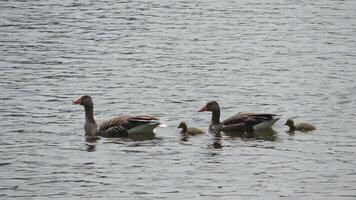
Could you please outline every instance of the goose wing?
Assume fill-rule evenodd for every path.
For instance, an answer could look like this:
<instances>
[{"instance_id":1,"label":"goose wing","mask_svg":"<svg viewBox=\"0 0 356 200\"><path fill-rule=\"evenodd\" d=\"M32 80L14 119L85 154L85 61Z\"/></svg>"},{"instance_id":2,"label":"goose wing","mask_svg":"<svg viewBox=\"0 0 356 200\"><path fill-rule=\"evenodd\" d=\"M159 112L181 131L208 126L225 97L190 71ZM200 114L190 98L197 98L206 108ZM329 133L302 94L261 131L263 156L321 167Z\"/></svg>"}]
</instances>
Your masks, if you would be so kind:
<instances>
[{"instance_id":1,"label":"goose wing","mask_svg":"<svg viewBox=\"0 0 356 200\"><path fill-rule=\"evenodd\" d=\"M152 127L152 123L155 127L159 125L158 119L152 116L148 115L141 115L135 116L121 115L104 121L100 124L99 125L99 131L103 136L110 137L127 137L129 133L132 129L140 127L142 125L150 125L150 127Z\"/></svg>"},{"instance_id":2,"label":"goose wing","mask_svg":"<svg viewBox=\"0 0 356 200\"><path fill-rule=\"evenodd\" d=\"M239 124L244 123L249 125L252 126L265 122L272 120L273 120L276 115L275 114L263 113L239 113L226 119L221 123L224 125L228 125Z\"/></svg>"}]
</instances>

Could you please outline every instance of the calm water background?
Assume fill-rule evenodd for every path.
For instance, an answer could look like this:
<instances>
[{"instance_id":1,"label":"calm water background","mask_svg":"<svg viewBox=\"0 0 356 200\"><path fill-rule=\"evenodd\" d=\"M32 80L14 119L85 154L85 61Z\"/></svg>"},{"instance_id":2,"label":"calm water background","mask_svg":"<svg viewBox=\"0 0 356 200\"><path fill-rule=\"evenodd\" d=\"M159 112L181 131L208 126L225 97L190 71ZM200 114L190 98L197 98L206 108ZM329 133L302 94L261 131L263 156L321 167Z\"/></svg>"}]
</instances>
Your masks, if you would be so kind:
<instances>
[{"instance_id":1,"label":"calm water background","mask_svg":"<svg viewBox=\"0 0 356 200\"><path fill-rule=\"evenodd\" d=\"M95 199L346 199L356 199L356 132L355 114L356 82L356 0L339 1L317 0L255 1L251 0L233 1L194 0L190 1L44 1L35 1L1 1L0 6L0 158L0 199ZM253 111L279 113L285 116L274 128L275 134L263 134L253 139L226 136L218 140L208 134L182 141L176 126L183 119L190 125L207 129L211 114L195 112L209 100L218 100L222 106L222 119L240 111ZM156 114L169 127L156 129L156 139L141 141L122 139L101 139L97 141L86 141L83 135L84 112L82 107L71 105L71 100L83 94L93 95L97 122L118 114ZM296 117L296 121L313 122L319 129L312 133L286 134L285 117Z\"/></svg>"}]
</instances>

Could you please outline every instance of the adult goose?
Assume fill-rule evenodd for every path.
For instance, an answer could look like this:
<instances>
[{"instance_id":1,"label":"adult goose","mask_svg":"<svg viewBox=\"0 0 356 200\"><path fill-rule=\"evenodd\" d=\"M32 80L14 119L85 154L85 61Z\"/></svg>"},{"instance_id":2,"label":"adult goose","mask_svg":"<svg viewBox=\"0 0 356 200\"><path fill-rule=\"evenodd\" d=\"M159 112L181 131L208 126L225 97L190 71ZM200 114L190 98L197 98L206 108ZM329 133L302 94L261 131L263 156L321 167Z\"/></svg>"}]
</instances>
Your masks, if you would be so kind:
<instances>
[{"instance_id":1,"label":"adult goose","mask_svg":"<svg viewBox=\"0 0 356 200\"><path fill-rule=\"evenodd\" d=\"M210 125L209 130L216 133L225 132L252 132L259 129L270 128L279 120L275 114L261 113L239 113L224 120L224 121L220 122L220 108L219 104L215 101L209 101L205 106L201 108L198 112L203 112L208 111L212 112L212 117Z\"/></svg>"},{"instance_id":2,"label":"adult goose","mask_svg":"<svg viewBox=\"0 0 356 200\"><path fill-rule=\"evenodd\" d=\"M307 123L303 123L295 124L293 120L292 119L288 119L285 124L285 125L289 127L289 132L300 131L304 132L309 131L315 130L317 128L311 124Z\"/></svg>"},{"instance_id":3,"label":"adult goose","mask_svg":"<svg viewBox=\"0 0 356 200\"><path fill-rule=\"evenodd\" d=\"M127 137L132 134L152 134L154 129L159 125L158 119L152 116L146 115L131 116L123 115L112 118L104 121L99 124L98 125L94 119L93 112L93 102L90 96L85 95L80 97L73 101L73 104L76 104L84 106L85 112L85 121L84 125L85 135L95 137L95 136L112 137Z\"/></svg>"},{"instance_id":4,"label":"adult goose","mask_svg":"<svg viewBox=\"0 0 356 200\"><path fill-rule=\"evenodd\" d=\"M179 125L178 128L179 128L183 129L181 130L181 134L185 136L189 136L202 134L206 133L204 131L198 128L192 127L188 127L186 122L182 121Z\"/></svg>"}]
</instances>

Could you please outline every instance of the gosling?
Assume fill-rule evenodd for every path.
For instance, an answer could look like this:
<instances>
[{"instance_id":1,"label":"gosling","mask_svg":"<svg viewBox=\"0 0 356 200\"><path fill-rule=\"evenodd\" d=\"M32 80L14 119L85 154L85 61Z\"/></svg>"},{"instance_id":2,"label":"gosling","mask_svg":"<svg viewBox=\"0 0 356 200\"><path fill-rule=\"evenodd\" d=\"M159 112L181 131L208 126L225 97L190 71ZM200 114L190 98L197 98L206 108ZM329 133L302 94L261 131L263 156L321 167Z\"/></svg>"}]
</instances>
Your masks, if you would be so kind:
<instances>
[{"instance_id":1,"label":"gosling","mask_svg":"<svg viewBox=\"0 0 356 200\"><path fill-rule=\"evenodd\" d=\"M292 119L288 119L285 124L285 125L289 127L289 132L300 131L304 132L309 131L311 131L316 129L316 127L310 124L306 123L300 123L295 125L293 120Z\"/></svg>"},{"instance_id":2,"label":"gosling","mask_svg":"<svg viewBox=\"0 0 356 200\"><path fill-rule=\"evenodd\" d=\"M188 136L188 135L192 136L190 135L196 135L203 134L206 132L202 130L197 128L191 127L188 128L187 124L185 123L187 122L181 122L178 127L178 129L180 128L182 129L181 134L184 135Z\"/></svg>"}]
</instances>

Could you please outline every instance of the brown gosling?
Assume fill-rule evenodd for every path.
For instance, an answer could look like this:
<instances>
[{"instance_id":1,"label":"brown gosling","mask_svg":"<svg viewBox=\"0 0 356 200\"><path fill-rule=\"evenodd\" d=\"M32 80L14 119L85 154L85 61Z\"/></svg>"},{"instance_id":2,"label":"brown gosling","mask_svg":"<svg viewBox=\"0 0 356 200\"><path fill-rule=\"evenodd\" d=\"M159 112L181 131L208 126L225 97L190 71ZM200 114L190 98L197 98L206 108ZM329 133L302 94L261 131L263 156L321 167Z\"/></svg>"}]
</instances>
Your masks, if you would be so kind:
<instances>
[{"instance_id":1,"label":"brown gosling","mask_svg":"<svg viewBox=\"0 0 356 200\"><path fill-rule=\"evenodd\" d=\"M307 131L311 131L316 129L316 127L310 124L306 123L304 123L294 124L294 121L292 119L288 119L285 124L285 125L289 127L289 132L298 131L306 132Z\"/></svg>"},{"instance_id":2,"label":"brown gosling","mask_svg":"<svg viewBox=\"0 0 356 200\"><path fill-rule=\"evenodd\" d=\"M181 122L178 127L178 129L180 128L182 129L181 134L184 135L196 135L203 134L206 132L202 130L197 128L191 127L188 128L187 124L185 123L187 122Z\"/></svg>"}]
</instances>

